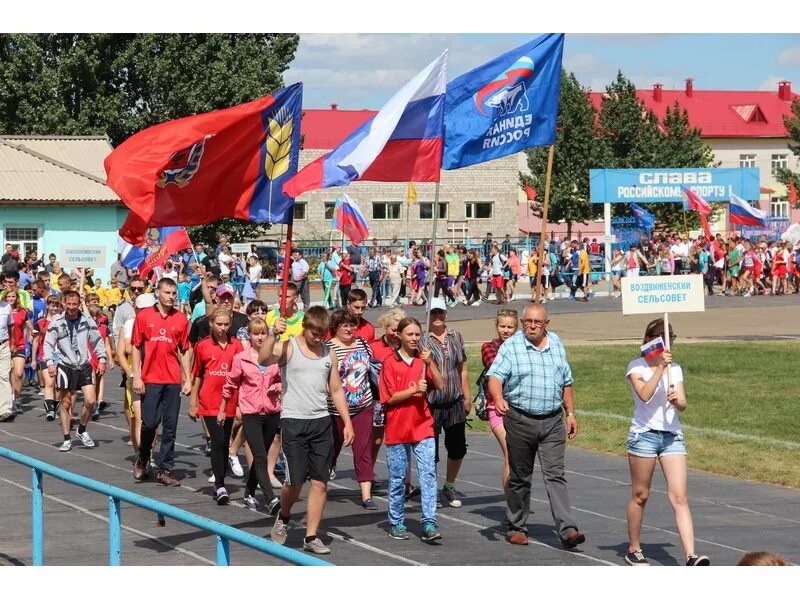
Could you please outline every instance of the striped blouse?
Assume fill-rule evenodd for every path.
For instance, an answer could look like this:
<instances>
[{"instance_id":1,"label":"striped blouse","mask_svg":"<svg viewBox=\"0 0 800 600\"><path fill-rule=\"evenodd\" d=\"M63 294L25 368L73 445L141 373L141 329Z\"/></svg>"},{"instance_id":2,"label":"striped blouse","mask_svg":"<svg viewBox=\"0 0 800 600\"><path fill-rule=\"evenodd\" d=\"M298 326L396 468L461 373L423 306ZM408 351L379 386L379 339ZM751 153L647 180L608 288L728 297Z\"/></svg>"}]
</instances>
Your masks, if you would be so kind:
<instances>
[{"instance_id":1,"label":"striped blouse","mask_svg":"<svg viewBox=\"0 0 800 600\"><path fill-rule=\"evenodd\" d=\"M372 352L366 341L357 337L355 347L347 348L337 345L332 339L325 342L326 346L333 349L336 354L342 386L349 409L350 416L354 416L370 406L374 403L371 388L369 384L369 361L372 356ZM328 402L328 410L331 415L340 416L329 395Z\"/></svg>"}]
</instances>

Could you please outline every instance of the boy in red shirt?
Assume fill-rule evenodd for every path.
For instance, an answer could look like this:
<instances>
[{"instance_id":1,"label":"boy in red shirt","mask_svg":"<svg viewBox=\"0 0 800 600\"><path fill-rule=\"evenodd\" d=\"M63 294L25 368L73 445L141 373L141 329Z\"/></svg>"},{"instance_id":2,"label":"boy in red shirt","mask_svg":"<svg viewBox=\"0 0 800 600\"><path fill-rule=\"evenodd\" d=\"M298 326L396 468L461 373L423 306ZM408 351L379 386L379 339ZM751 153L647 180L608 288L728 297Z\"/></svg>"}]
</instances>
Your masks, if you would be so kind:
<instances>
[{"instance_id":1,"label":"boy in red shirt","mask_svg":"<svg viewBox=\"0 0 800 600\"><path fill-rule=\"evenodd\" d=\"M189 322L186 316L175 308L177 296L177 285L172 279L163 278L158 282L156 294L159 302L153 307L140 310L135 317L132 339L132 388L135 393L144 395L141 403L142 419L140 448L133 470L134 479L140 481L146 478L153 443L158 425L162 425L161 447L159 457L159 472L155 480L166 486L177 486L181 483L173 476L175 435L180 407L180 394L189 395L192 389L191 376L191 356L188 336Z\"/></svg>"},{"instance_id":2,"label":"boy in red shirt","mask_svg":"<svg viewBox=\"0 0 800 600\"><path fill-rule=\"evenodd\" d=\"M422 509L423 541L430 543L441 538L436 522L436 510L437 492L433 419L426 398L426 388L430 385L440 390L444 387L444 383L429 350L420 350L421 324L415 319L408 317L401 320L397 328L402 346L384 361L380 377L380 400L386 410L385 439L390 480L388 517L392 527L388 535L395 539L406 540L410 538L404 523L405 483L411 452L415 455L421 490Z\"/></svg>"},{"instance_id":3,"label":"boy in red shirt","mask_svg":"<svg viewBox=\"0 0 800 600\"><path fill-rule=\"evenodd\" d=\"M37 326L39 334L33 338L32 351L32 365L34 369L38 369L42 375L43 380L45 411L46 420L51 422L55 420L57 408L55 397L54 379L49 375L44 358L44 341L49 325L62 311L62 306L60 296L49 296L47 300L47 312L45 316L37 322Z\"/></svg>"}]
</instances>

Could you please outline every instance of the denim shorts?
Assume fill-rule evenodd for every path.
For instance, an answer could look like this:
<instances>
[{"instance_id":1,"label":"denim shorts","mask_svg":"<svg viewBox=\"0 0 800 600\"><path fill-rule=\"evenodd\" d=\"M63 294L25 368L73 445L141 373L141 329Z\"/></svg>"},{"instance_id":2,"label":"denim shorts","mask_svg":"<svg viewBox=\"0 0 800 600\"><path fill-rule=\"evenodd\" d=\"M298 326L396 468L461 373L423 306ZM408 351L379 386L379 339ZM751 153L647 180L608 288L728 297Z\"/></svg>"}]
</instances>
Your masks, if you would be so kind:
<instances>
[{"instance_id":1,"label":"denim shorts","mask_svg":"<svg viewBox=\"0 0 800 600\"><path fill-rule=\"evenodd\" d=\"M649 431L639 433L629 432L627 440L627 452L635 456L653 458L672 455L685 455L687 454L683 433L677 434L663 431L647 430Z\"/></svg>"}]
</instances>

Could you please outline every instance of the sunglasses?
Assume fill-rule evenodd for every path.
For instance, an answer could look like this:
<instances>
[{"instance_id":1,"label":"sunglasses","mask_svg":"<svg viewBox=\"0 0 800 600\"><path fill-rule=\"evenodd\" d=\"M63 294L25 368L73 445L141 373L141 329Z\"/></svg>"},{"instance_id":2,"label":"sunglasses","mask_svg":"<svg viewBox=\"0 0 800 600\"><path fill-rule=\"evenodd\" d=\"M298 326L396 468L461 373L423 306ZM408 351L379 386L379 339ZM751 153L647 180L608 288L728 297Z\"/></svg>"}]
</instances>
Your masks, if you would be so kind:
<instances>
[{"instance_id":1,"label":"sunglasses","mask_svg":"<svg viewBox=\"0 0 800 600\"><path fill-rule=\"evenodd\" d=\"M499 309L497 312L497 316L500 317L508 316L511 317L518 317L518 313L517 310L511 309Z\"/></svg>"},{"instance_id":2,"label":"sunglasses","mask_svg":"<svg viewBox=\"0 0 800 600\"><path fill-rule=\"evenodd\" d=\"M143 287L131 287L129 288L131 292L141 293L144 292L145 288Z\"/></svg>"},{"instance_id":3,"label":"sunglasses","mask_svg":"<svg viewBox=\"0 0 800 600\"><path fill-rule=\"evenodd\" d=\"M658 337L665 338L664 332L662 331L658 332L657 330L657 332L653 332L650 337L650 339L654 339ZM669 336L670 340L674 340L678 337L673 333Z\"/></svg>"}]
</instances>

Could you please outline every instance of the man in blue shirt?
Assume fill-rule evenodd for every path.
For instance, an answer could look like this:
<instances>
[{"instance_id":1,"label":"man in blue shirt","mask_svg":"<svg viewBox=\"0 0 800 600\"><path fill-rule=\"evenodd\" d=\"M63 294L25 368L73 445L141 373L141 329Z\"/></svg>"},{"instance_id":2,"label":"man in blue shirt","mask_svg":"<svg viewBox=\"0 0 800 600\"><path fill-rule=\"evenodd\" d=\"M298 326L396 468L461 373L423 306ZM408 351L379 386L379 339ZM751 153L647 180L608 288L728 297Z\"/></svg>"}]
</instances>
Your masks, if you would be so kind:
<instances>
[{"instance_id":1,"label":"man in blue shirt","mask_svg":"<svg viewBox=\"0 0 800 600\"><path fill-rule=\"evenodd\" d=\"M524 545L528 543L526 524L529 513L531 481L535 457L539 455L546 489L560 540L564 548L574 548L585 541L585 535L578 530L571 508L566 483L564 462L566 438L573 439L579 431L574 409L572 374L560 337L547 331L549 318L545 307L539 303L527 307L523 315L522 328L501 346L487 374L487 389L494 402L496 413L504 417L510 469L510 476L507 497L507 538L510 543ZM563 415L565 410L567 414L565 430Z\"/></svg>"}]
</instances>

